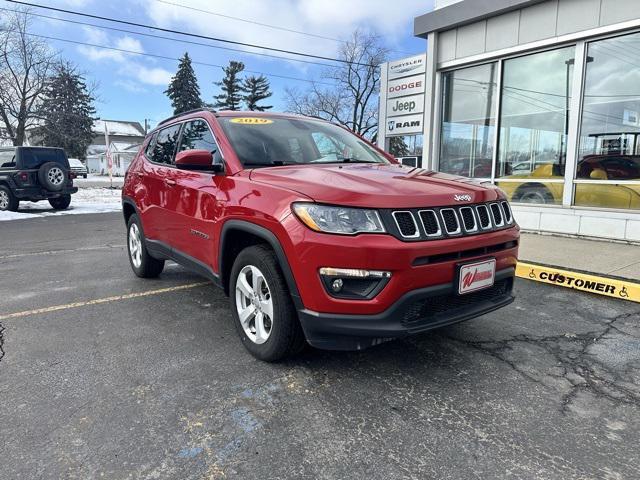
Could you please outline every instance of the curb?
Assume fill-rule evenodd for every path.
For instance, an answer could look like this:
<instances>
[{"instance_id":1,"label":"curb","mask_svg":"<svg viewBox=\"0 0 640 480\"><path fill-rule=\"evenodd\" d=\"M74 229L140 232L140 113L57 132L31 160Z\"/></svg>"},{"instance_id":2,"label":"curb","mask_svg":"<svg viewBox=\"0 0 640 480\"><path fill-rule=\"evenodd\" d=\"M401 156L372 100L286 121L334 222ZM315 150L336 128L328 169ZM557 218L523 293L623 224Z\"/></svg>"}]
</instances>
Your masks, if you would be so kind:
<instances>
[{"instance_id":1,"label":"curb","mask_svg":"<svg viewBox=\"0 0 640 480\"><path fill-rule=\"evenodd\" d=\"M524 279L561 286L567 288L629 301L640 303L640 284L623 278L597 275L592 273L567 270L559 267L529 262L518 262L516 269L516 276Z\"/></svg>"}]
</instances>

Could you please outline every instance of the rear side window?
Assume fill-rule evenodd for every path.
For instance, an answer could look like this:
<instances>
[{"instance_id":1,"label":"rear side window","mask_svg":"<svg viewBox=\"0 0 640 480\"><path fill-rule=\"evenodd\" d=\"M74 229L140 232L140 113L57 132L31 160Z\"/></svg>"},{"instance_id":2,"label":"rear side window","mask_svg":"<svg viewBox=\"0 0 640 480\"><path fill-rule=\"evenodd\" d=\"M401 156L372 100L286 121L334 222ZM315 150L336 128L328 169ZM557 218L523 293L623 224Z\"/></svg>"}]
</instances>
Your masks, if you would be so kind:
<instances>
[{"instance_id":1,"label":"rear side window","mask_svg":"<svg viewBox=\"0 0 640 480\"><path fill-rule=\"evenodd\" d=\"M0 151L0 168L15 168L16 165L15 160L15 150L8 150L6 151Z\"/></svg>"},{"instance_id":2,"label":"rear side window","mask_svg":"<svg viewBox=\"0 0 640 480\"><path fill-rule=\"evenodd\" d=\"M17 150L17 154L19 155L22 169L37 169L46 162L54 162L59 164L68 170L69 166L65 152L61 149L47 148L34 148L24 147Z\"/></svg>"},{"instance_id":3,"label":"rear side window","mask_svg":"<svg viewBox=\"0 0 640 480\"><path fill-rule=\"evenodd\" d=\"M211 152L214 157L214 163L221 163L221 158L217 144L209 126L204 120L196 120L185 123L183 130L178 151L178 152L188 150L205 150Z\"/></svg>"},{"instance_id":4,"label":"rear side window","mask_svg":"<svg viewBox=\"0 0 640 480\"><path fill-rule=\"evenodd\" d=\"M162 164L171 165L173 164L180 130L180 124L161 129L157 134L157 138L152 151L152 156L150 159L154 162Z\"/></svg>"}]
</instances>

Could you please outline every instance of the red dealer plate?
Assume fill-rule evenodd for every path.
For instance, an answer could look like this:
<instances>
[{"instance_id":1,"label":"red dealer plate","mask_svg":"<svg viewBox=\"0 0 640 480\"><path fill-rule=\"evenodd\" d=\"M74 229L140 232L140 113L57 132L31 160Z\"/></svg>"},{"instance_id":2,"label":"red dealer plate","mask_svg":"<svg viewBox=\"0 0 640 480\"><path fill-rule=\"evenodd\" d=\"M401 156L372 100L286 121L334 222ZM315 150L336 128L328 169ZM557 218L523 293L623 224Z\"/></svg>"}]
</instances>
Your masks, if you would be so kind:
<instances>
[{"instance_id":1,"label":"red dealer plate","mask_svg":"<svg viewBox=\"0 0 640 480\"><path fill-rule=\"evenodd\" d=\"M459 268L458 283L458 293L462 295L490 287L494 285L495 277L496 259L487 260L461 265Z\"/></svg>"}]
</instances>

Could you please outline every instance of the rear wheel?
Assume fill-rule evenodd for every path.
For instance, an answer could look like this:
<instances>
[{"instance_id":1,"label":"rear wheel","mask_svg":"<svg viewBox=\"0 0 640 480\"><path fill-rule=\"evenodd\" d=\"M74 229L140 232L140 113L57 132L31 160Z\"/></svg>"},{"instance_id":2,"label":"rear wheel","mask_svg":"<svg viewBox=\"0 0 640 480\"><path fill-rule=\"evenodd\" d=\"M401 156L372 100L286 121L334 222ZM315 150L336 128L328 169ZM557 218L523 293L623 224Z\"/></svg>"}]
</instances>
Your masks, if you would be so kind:
<instances>
[{"instance_id":1,"label":"rear wheel","mask_svg":"<svg viewBox=\"0 0 640 480\"><path fill-rule=\"evenodd\" d=\"M553 195L546 186L535 184L529 185L525 184L517 190L513 197L513 201L520 203L541 204L551 204L555 203Z\"/></svg>"},{"instance_id":2,"label":"rear wheel","mask_svg":"<svg viewBox=\"0 0 640 480\"><path fill-rule=\"evenodd\" d=\"M60 197L52 198L48 200L51 206L56 210L64 210L68 208L71 202L71 195L61 195Z\"/></svg>"},{"instance_id":3,"label":"rear wheel","mask_svg":"<svg viewBox=\"0 0 640 480\"><path fill-rule=\"evenodd\" d=\"M138 277L145 278L153 278L159 276L164 267L164 260L160 260L153 257L148 253L142 228L138 216L133 214L128 221L127 242L130 264L134 272Z\"/></svg>"},{"instance_id":4,"label":"rear wheel","mask_svg":"<svg viewBox=\"0 0 640 480\"><path fill-rule=\"evenodd\" d=\"M0 186L0 211L18 211L19 201L13 194L9 188L5 186Z\"/></svg>"},{"instance_id":5,"label":"rear wheel","mask_svg":"<svg viewBox=\"0 0 640 480\"><path fill-rule=\"evenodd\" d=\"M238 256L232 269L230 281L231 288L230 297L232 313L237 331L245 347L252 355L261 360L273 362L299 352L306 342L294 306L274 252L265 246L257 245L245 249Z\"/></svg>"}]
</instances>

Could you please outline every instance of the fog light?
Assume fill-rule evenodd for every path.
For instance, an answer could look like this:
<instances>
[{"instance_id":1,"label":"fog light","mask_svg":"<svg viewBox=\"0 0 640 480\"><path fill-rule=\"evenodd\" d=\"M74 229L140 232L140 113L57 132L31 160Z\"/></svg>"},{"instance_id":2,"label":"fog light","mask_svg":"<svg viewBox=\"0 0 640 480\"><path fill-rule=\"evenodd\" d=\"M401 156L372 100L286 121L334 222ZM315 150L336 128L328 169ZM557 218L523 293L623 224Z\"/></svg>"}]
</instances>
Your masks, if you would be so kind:
<instances>
[{"instance_id":1,"label":"fog light","mask_svg":"<svg viewBox=\"0 0 640 480\"><path fill-rule=\"evenodd\" d=\"M335 276L357 278L391 278L391 272L374 270L354 269L333 268L329 267L324 267L319 269L320 275L331 276Z\"/></svg>"},{"instance_id":2,"label":"fog light","mask_svg":"<svg viewBox=\"0 0 640 480\"><path fill-rule=\"evenodd\" d=\"M330 295L337 298L364 300L374 298L384 287L388 282L391 277L391 272L387 271L325 267L324 267L319 269L320 278L327 292Z\"/></svg>"}]
</instances>

